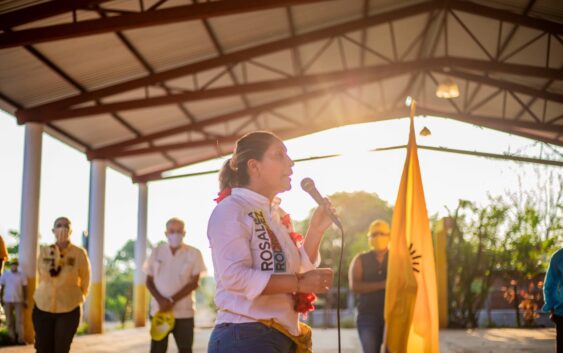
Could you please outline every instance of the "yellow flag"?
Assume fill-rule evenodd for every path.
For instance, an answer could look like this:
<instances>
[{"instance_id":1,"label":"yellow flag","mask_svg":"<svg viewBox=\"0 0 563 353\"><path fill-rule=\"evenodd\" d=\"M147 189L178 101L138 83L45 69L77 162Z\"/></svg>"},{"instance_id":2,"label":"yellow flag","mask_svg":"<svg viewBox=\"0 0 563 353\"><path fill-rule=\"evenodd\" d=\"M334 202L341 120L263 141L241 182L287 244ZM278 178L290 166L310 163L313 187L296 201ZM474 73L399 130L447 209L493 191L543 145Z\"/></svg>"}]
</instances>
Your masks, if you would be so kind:
<instances>
[{"instance_id":1,"label":"yellow flag","mask_svg":"<svg viewBox=\"0 0 563 353\"><path fill-rule=\"evenodd\" d=\"M438 306L434 254L418 159L413 120L415 105L414 100L411 107L410 133L406 160L394 209L389 250L385 305L386 336L385 343L389 353L438 353Z\"/></svg>"}]
</instances>

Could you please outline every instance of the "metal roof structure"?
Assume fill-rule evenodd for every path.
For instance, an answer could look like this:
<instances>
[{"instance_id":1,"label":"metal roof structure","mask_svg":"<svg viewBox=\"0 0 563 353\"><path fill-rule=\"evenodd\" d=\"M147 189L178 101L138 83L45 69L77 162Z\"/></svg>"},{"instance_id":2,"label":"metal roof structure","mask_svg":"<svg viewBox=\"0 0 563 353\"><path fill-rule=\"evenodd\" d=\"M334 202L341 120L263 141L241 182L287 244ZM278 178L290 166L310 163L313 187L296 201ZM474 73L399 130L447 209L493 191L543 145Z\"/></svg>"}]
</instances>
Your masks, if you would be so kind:
<instances>
[{"instance_id":1,"label":"metal roof structure","mask_svg":"<svg viewBox=\"0 0 563 353\"><path fill-rule=\"evenodd\" d=\"M11 0L0 2L0 108L15 114L19 123L42 122L48 133L86 153L89 159L102 158L137 181L158 180L165 171L231 153L234 141L248 131L267 128L285 139L339 126L408 116L403 99L408 95L417 98L417 114L441 116L563 146L563 1L552 0L454 0L424 1L400 0L228 0L203 2L196 0L84 0L62 1ZM447 79L457 82L461 95L455 99L439 99L435 94L437 85Z\"/></svg>"}]
</instances>

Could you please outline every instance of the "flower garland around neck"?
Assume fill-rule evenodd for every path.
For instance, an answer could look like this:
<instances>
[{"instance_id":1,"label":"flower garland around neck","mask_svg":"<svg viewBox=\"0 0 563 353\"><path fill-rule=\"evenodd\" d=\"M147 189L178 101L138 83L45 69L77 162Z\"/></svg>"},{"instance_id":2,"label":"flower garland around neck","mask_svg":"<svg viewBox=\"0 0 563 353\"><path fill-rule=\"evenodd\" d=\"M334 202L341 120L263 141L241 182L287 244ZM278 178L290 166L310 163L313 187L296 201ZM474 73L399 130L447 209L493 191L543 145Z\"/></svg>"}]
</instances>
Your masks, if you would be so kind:
<instances>
[{"instance_id":1,"label":"flower garland around neck","mask_svg":"<svg viewBox=\"0 0 563 353\"><path fill-rule=\"evenodd\" d=\"M58 248L58 246L56 245L50 245L50 254L52 257L50 262L50 266L49 273L51 277L57 277L60 273L65 264L65 255L66 251L62 249ZM57 257L58 254L58 259Z\"/></svg>"},{"instance_id":2,"label":"flower garland around neck","mask_svg":"<svg viewBox=\"0 0 563 353\"><path fill-rule=\"evenodd\" d=\"M307 317L307 313L315 309L313 303L318 299L314 292L307 293L297 292L292 295L294 304L294 310L297 312L302 314L305 319ZM280 210L282 214L280 218L281 224L289 231L289 235L293 242L298 248L302 246L304 239L302 235L294 230L290 216L281 209ZM218 197L213 200L218 204L223 200L231 195L232 188L226 188L218 193ZM298 275L298 279L302 279L302 275Z\"/></svg>"}]
</instances>

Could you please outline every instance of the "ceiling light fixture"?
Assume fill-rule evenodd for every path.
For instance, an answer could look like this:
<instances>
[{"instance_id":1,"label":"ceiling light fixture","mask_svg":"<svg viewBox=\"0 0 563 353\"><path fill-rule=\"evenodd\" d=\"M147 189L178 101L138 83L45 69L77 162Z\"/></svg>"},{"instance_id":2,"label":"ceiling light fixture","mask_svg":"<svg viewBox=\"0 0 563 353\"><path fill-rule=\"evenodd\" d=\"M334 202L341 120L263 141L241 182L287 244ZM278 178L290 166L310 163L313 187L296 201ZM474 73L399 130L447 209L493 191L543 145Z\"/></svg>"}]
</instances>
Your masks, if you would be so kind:
<instances>
[{"instance_id":1,"label":"ceiling light fixture","mask_svg":"<svg viewBox=\"0 0 563 353\"><path fill-rule=\"evenodd\" d=\"M431 131L425 126L420 132L419 134L424 137L429 136L431 135Z\"/></svg>"},{"instance_id":2,"label":"ceiling light fixture","mask_svg":"<svg viewBox=\"0 0 563 353\"><path fill-rule=\"evenodd\" d=\"M460 94L458 85L452 80L449 78L447 78L439 84L436 90L436 95L438 98L447 99L451 99L459 97Z\"/></svg>"}]
</instances>

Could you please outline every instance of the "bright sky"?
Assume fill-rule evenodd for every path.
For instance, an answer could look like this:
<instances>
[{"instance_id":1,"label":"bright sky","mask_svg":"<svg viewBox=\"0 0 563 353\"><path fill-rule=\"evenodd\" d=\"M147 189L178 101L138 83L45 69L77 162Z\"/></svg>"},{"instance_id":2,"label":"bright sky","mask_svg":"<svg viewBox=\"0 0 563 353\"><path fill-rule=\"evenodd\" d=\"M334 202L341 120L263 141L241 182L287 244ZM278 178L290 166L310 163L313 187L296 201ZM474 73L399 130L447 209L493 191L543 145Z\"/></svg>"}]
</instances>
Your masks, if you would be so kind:
<instances>
[{"instance_id":1,"label":"bright sky","mask_svg":"<svg viewBox=\"0 0 563 353\"><path fill-rule=\"evenodd\" d=\"M303 177L312 177L321 193L329 194L341 191L366 191L376 193L390 204L394 204L405 157L405 150L366 153L371 148L401 145L407 143L408 119L388 121L343 127L287 141L290 156L295 159L337 153L344 154L340 157L295 164L292 190L281 195L283 206L296 219L304 219L315 203L298 187ZM454 208L461 197L485 205L489 195L501 195L508 191L535 190L546 185L547 177L550 173L561 175L562 168L419 150L420 161L427 205L430 214L446 215L446 207ZM83 154L44 134L40 206L40 244L54 241L51 231L53 219L62 215L68 216L73 223L75 242L80 243L79 234L87 228L89 177L89 163ZM206 235L207 220L215 204L212 200L217 194L217 174L149 183L148 237L152 244L164 239L164 222L172 216L182 217L187 223L187 242L201 249L211 275L213 271ZM514 153L537 157L544 156L562 160L563 148L549 147L531 140L447 119L427 117L415 119L416 132L426 125L433 134L427 137L417 136L418 144L497 153ZM14 118L0 111L0 234L6 236L8 229L19 229L24 128L17 125ZM137 217L137 187L128 177L108 168L106 199L105 254L111 257L127 240L136 238ZM223 160L214 160L180 170L175 174L218 169Z\"/></svg>"}]
</instances>

